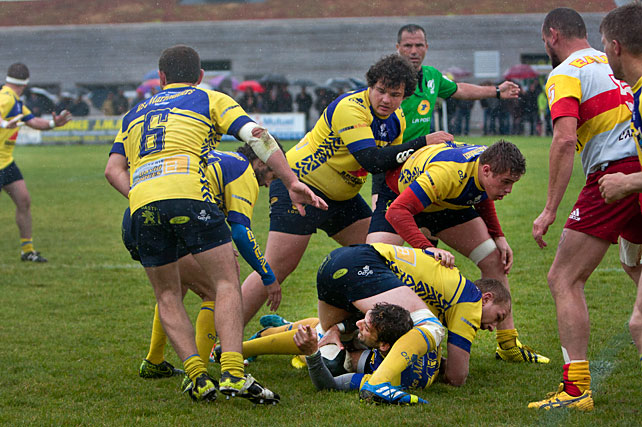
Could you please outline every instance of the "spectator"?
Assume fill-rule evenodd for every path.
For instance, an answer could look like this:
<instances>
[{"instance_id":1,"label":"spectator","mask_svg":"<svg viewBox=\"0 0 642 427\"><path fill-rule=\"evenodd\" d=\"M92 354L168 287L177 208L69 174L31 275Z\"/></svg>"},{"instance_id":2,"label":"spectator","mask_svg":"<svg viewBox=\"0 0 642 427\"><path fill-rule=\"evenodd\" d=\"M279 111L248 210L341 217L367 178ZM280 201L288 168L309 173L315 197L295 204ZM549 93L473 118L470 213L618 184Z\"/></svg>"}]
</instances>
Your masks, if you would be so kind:
<instances>
[{"instance_id":1,"label":"spectator","mask_svg":"<svg viewBox=\"0 0 642 427\"><path fill-rule=\"evenodd\" d=\"M90 107L83 99L81 94L78 94L77 98L75 99L73 103L70 107L69 110L73 116L88 116L90 111Z\"/></svg>"},{"instance_id":2,"label":"spectator","mask_svg":"<svg viewBox=\"0 0 642 427\"><path fill-rule=\"evenodd\" d=\"M320 87L316 89L317 97L314 104L315 108L320 116L328 105L333 101L336 96L334 92L330 88Z\"/></svg>"},{"instance_id":3,"label":"spectator","mask_svg":"<svg viewBox=\"0 0 642 427\"><path fill-rule=\"evenodd\" d=\"M248 113L259 113L262 111L262 107L260 99L251 87L247 87L239 101L239 103L244 110Z\"/></svg>"},{"instance_id":4,"label":"spectator","mask_svg":"<svg viewBox=\"0 0 642 427\"><path fill-rule=\"evenodd\" d=\"M292 97L287 88L287 84L278 84L276 91L276 112L293 112L293 104Z\"/></svg>"},{"instance_id":5,"label":"spectator","mask_svg":"<svg viewBox=\"0 0 642 427\"><path fill-rule=\"evenodd\" d=\"M114 104L114 95L112 91L108 92L107 97L103 103L102 107L101 108L102 112L107 116L111 116L115 115Z\"/></svg>"},{"instance_id":6,"label":"spectator","mask_svg":"<svg viewBox=\"0 0 642 427\"><path fill-rule=\"evenodd\" d=\"M126 113L129 109L129 102L124 95L123 89L119 89L118 94L114 97L113 102L113 110L116 115L122 115Z\"/></svg>"},{"instance_id":7,"label":"spectator","mask_svg":"<svg viewBox=\"0 0 642 427\"><path fill-rule=\"evenodd\" d=\"M313 102L311 95L306 91L306 87L302 85L300 93L298 93L295 99L297 106L297 110L304 113L305 117L305 129L308 130L309 128L309 118L310 110L312 106Z\"/></svg>"},{"instance_id":8,"label":"spectator","mask_svg":"<svg viewBox=\"0 0 642 427\"><path fill-rule=\"evenodd\" d=\"M542 90L539 94L537 100L541 128L540 129L539 135L544 137L544 131L546 136L552 136L553 134L552 124L550 110L545 92Z\"/></svg>"},{"instance_id":9,"label":"spectator","mask_svg":"<svg viewBox=\"0 0 642 427\"><path fill-rule=\"evenodd\" d=\"M528 87L528 89L521 98L522 104L523 121L529 123L530 131L530 135L532 136L537 134L536 129L538 121L538 97L542 90L541 86L537 80L533 80Z\"/></svg>"},{"instance_id":10,"label":"spectator","mask_svg":"<svg viewBox=\"0 0 642 427\"><path fill-rule=\"evenodd\" d=\"M471 111L474 105L475 100L460 99L456 100L455 120L455 124L453 132L460 135L469 135L469 131Z\"/></svg>"}]
</instances>

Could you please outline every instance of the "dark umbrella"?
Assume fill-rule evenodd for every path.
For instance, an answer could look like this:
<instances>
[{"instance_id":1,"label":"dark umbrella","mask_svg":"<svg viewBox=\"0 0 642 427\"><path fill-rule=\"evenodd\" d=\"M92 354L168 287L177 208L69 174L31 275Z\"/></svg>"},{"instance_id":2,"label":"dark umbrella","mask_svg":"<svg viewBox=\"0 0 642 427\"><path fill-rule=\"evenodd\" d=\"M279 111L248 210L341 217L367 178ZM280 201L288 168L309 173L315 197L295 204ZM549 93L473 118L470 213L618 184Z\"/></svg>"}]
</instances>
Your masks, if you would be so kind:
<instances>
[{"instance_id":1,"label":"dark umbrella","mask_svg":"<svg viewBox=\"0 0 642 427\"><path fill-rule=\"evenodd\" d=\"M320 96L322 92L330 93L332 94L336 94L335 89L329 86L323 85L315 88L314 91L317 96Z\"/></svg>"},{"instance_id":2,"label":"dark umbrella","mask_svg":"<svg viewBox=\"0 0 642 427\"><path fill-rule=\"evenodd\" d=\"M368 87L367 82L366 82L362 80L354 78L349 78L353 85L352 88L355 89L360 89Z\"/></svg>"},{"instance_id":3,"label":"dark umbrella","mask_svg":"<svg viewBox=\"0 0 642 427\"><path fill-rule=\"evenodd\" d=\"M325 86L340 90L351 90L354 88L354 84L350 79L346 78L330 78L325 82Z\"/></svg>"},{"instance_id":4,"label":"dark umbrella","mask_svg":"<svg viewBox=\"0 0 642 427\"><path fill-rule=\"evenodd\" d=\"M538 77L537 71L531 66L527 64L518 64L509 68L503 75L506 80L523 79L529 79Z\"/></svg>"},{"instance_id":5,"label":"dark umbrella","mask_svg":"<svg viewBox=\"0 0 642 427\"><path fill-rule=\"evenodd\" d=\"M288 79L283 75L281 74L270 73L265 75L260 79L259 80L260 83L265 84L283 84L288 85L289 83Z\"/></svg>"},{"instance_id":6,"label":"dark umbrella","mask_svg":"<svg viewBox=\"0 0 642 427\"><path fill-rule=\"evenodd\" d=\"M292 84L297 86L310 87L314 87L318 85L314 82L308 79L301 78L294 81Z\"/></svg>"}]
</instances>

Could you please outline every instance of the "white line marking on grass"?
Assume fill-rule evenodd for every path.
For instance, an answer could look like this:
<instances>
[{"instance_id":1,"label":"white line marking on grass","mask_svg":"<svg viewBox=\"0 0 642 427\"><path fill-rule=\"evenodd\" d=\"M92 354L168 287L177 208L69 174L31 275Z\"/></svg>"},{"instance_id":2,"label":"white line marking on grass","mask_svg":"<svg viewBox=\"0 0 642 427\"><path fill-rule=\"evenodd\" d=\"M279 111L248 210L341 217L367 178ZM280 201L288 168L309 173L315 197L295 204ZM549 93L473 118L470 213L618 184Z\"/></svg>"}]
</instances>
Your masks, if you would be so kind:
<instances>
[{"instance_id":1,"label":"white line marking on grass","mask_svg":"<svg viewBox=\"0 0 642 427\"><path fill-rule=\"evenodd\" d=\"M596 395L598 395L602 384L610 375L613 370L617 365L618 360L615 356L630 342L630 335L628 331L613 336L604 348L594 359L589 361L591 374L591 388L594 400ZM569 415L570 411L576 411L573 409L552 409L548 411L544 410L540 410L540 415L541 425L552 426L558 426L564 424ZM603 403L608 405L608 402Z\"/></svg>"}]
</instances>

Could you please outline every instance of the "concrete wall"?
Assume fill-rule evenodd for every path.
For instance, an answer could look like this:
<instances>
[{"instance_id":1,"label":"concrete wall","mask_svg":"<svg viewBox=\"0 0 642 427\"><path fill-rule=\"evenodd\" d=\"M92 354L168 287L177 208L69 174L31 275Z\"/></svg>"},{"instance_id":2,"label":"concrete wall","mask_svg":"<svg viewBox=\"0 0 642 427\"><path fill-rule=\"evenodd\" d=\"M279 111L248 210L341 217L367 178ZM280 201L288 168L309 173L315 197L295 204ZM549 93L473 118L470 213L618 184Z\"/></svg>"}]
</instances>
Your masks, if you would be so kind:
<instances>
[{"instance_id":1,"label":"concrete wall","mask_svg":"<svg viewBox=\"0 0 642 427\"><path fill-rule=\"evenodd\" d=\"M426 28L430 45L426 63L444 70L452 65L474 70L473 55L476 50L497 50L501 52L500 67L501 72L520 61L520 53L544 53L540 32L543 14L522 15L439 16L371 18L307 19L251 21L136 24L84 26L0 28L2 63L0 69L6 69L11 62L21 61L30 66L33 84L58 84L64 89L80 84L118 83L123 82L139 83L146 72L156 68L159 54L166 47L181 43L196 47L203 60L232 60L232 74L241 78L270 72L283 73L290 79L307 78L320 83L331 77L363 77L368 67L383 55L393 52L398 28L406 23L418 23ZM602 14L584 14L591 44L600 48L598 28Z\"/></svg>"}]
</instances>

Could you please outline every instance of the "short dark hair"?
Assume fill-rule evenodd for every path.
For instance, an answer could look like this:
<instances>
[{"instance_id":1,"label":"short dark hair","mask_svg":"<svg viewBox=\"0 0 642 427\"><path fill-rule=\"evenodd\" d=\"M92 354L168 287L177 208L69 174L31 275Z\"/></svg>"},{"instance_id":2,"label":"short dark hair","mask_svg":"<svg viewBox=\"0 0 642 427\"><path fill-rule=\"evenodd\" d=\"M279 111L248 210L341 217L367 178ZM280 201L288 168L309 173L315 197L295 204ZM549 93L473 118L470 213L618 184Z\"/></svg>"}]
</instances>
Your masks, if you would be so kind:
<instances>
[{"instance_id":1,"label":"short dark hair","mask_svg":"<svg viewBox=\"0 0 642 427\"><path fill-rule=\"evenodd\" d=\"M246 143L237 148L236 152L243 155L251 163L256 159L258 159L258 157L252 148ZM282 152L285 153L285 151L282 145L277 137L273 136L274 139Z\"/></svg>"},{"instance_id":2,"label":"short dark hair","mask_svg":"<svg viewBox=\"0 0 642 427\"><path fill-rule=\"evenodd\" d=\"M586 27L583 19L578 12L570 8L565 8L557 8L549 12L544 19L543 30L548 36L550 27L551 28L558 30L563 37L569 39L575 38L582 39L587 37Z\"/></svg>"},{"instance_id":3,"label":"short dark hair","mask_svg":"<svg viewBox=\"0 0 642 427\"><path fill-rule=\"evenodd\" d=\"M372 88L377 82L381 81L385 88L395 88L404 83L404 97L408 97L414 93L417 83L417 73L411 63L405 58L397 54L392 54L381 58L378 62L371 66L366 75L367 85Z\"/></svg>"},{"instance_id":4,"label":"short dark hair","mask_svg":"<svg viewBox=\"0 0 642 427\"><path fill-rule=\"evenodd\" d=\"M642 4L635 2L612 10L603 18L599 29L601 34L608 40L616 40L626 49L633 54L642 54L642 33L639 29L640 22L642 22Z\"/></svg>"},{"instance_id":5,"label":"short dark hair","mask_svg":"<svg viewBox=\"0 0 642 427\"><path fill-rule=\"evenodd\" d=\"M159 59L159 70L165 73L167 83L197 83L200 76L201 64L198 53L192 48L184 45L178 45L165 49L162 53Z\"/></svg>"},{"instance_id":6,"label":"short dark hair","mask_svg":"<svg viewBox=\"0 0 642 427\"><path fill-rule=\"evenodd\" d=\"M424 28L418 25L414 24L408 24L403 26L399 29L397 36L397 43L400 43L402 38L402 34L405 32L411 33L413 34L419 31L423 32L424 38L427 42L426 33L426 32Z\"/></svg>"},{"instance_id":7,"label":"short dark hair","mask_svg":"<svg viewBox=\"0 0 642 427\"><path fill-rule=\"evenodd\" d=\"M490 166L491 170L494 174L502 174L509 171L511 174L520 176L524 174L526 170L526 162L524 157L518 147L512 143L501 139L490 146L479 156L479 164L486 164Z\"/></svg>"},{"instance_id":8,"label":"short dark hair","mask_svg":"<svg viewBox=\"0 0 642 427\"><path fill-rule=\"evenodd\" d=\"M29 70L25 64L21 63L15 63L10 65L7 72L7 76L10 77L22 80L27 80L30 76Z\"/></svg>"},{"instance_id":9,"label":"short dark hair","mask_svg":"<svg viewBox=\"0 0 642 427\"><path fill-rule=\"evenodd\" d=\"M484 293L489 292L493 294L493 300L495 304L508 304L509 307L511 303L511 296L509 291L499 280L488 278L482 278L475 281L474 283L481 292Z\"/></svg>"},{"instance_id":10,"label":"short dark hair","mask_svg":"<svg viewBox=\"0 0 642 427\"><path fill-rule=\"evenodd\" d=\"M377 338L380 343L386 343L392 346L400 337L412 329L413 323L409 311L402 307L394 304L384 303L377 303L370 311L370 324L377 330Z\"/></svg>"}]
</instances>

